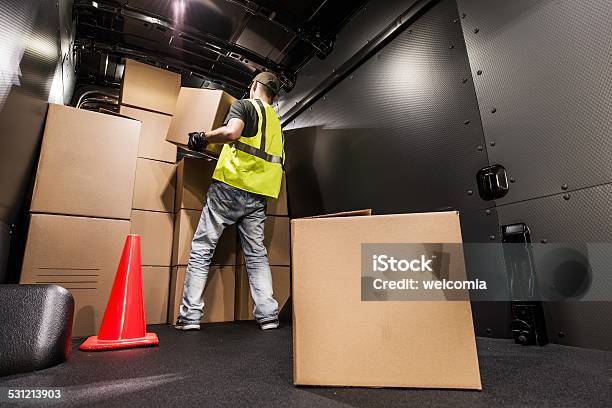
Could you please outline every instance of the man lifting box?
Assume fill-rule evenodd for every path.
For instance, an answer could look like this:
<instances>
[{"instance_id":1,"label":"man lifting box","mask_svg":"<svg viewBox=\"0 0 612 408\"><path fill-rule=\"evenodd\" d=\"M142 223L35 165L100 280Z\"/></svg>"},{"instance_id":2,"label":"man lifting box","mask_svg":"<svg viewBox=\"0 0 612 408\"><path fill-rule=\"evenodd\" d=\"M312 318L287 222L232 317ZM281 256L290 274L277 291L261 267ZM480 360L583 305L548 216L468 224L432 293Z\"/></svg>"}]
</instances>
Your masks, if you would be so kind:
<instances>
[{"instance_id":1,"label":"man lifting box","mask_svg":"<svg viewBox=\"0 0 612 408\"><path fill-rule=\"evenodd\" d=\"M264 243L264 224L266 217L266 204L269 197L276 199L280 190L284 157L284 144L280 121L272 105L280 89L280 83L276 75L264 71L255 77L250 86L250 98L237 101L232 105L224 126L207 132L196 132L189 135L189 149L203 153L208 143L224 144L213 175L214 180L208 191L205 205L193 239L186 274L179 316L174 327L180 330L199 330L204 308L203 294L212 258L219 238L226 227L236 223L242 245L251 292L255 305L254 316L263 330L278 328L278 305L273 296L271 272Z\"/></svg>"}]
</instances>

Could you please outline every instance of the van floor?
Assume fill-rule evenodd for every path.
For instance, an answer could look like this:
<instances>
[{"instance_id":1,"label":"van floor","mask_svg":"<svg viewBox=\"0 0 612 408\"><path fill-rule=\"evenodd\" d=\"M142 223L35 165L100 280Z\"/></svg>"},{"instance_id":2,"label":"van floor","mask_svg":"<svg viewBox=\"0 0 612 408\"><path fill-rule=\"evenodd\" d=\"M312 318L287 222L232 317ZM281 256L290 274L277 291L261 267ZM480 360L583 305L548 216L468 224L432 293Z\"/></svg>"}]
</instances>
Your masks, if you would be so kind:
<instances>
[{"instance_id":1,"label":"van floor","mask_svg":"<svg viewBox=\"0 0 612 408\"><path fill-rule=\"evenodd\" d=\"M62 388L63 398L55 403L63 406L106 407L110 406L157 407L165 406L242 407L381 407L404 406L427 407L516 407L520 406L557 407L609 407L612 400L612 352L548 345L544 347L522 347L508 340L478 338L478 345L483 391L295 387L292 383L292 329L287 325L275 331L261 331L252 321L204 325L200 332L179 332L167 325L150 326L149 330L157 333L160 340L159 347L90 353L78 351L82 339L73 339L73 353L66 363L42 371L0 378L0 388ZM52 404L37 402L29 406L46 406Z\"/></svg>"}]
</instances>

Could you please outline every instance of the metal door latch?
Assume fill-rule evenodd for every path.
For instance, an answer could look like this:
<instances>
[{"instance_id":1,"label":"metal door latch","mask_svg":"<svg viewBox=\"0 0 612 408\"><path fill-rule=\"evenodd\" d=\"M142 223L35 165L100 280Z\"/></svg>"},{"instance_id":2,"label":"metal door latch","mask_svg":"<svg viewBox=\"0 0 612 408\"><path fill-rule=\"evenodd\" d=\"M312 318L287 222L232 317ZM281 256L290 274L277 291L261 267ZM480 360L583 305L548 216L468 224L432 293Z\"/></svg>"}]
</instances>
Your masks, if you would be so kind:
<instances>
[{"instance_id":1,"label":"metal door latch","mask_svg":"<svg viewBox=\"0 0 612 408\"><path fill-rule=\"evenodd\" d=\"M503 197L508 193L509 189L507 174L505 168L501 165L498 164L480 169L477 174L477 183L480 197L484 200L489 201Z\"/></svg>"}]
</instances>

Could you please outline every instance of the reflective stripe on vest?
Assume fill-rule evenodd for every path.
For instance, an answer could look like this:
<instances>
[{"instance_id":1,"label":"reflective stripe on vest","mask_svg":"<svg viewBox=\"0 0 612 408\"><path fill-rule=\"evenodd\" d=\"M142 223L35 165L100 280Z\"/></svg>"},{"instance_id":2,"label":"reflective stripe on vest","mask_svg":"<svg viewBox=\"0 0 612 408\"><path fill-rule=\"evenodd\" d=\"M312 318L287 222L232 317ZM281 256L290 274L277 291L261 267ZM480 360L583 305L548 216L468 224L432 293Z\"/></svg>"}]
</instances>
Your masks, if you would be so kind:
<instances>
[{"instance_id":1,"label":"reflective stripe on vest","mask_svg":"<svg viewBox=\"0 0 612 408\"><path fill-rule=\"evenodd\" d=\"M233 145L236 149L248 154L252 155L272 163L276 163L281 164L283 163L282 157L278 156L271 155L262 150L239 141L235 141L237 142L233 142Z\"/></svg>"},{"instance_id":2,"label":"reflective stripe on vest","mask_svg":"<svg viewBox=\"0 0 612 408\"><path fill-rule=\"evenodd\" d=\"M256 100L257 105L259 108L262 123L260 124L261 134L261 139L259 148L249 145L238 140L232 143L232 144L236 149L246 153L257 157L267 161L273 163L283 164L283 160L281 156L276 156L266 153L265 149L266 143L266 135L267 117L266 113L265 108L260 100Z\"/></svg>"}]
</instances>

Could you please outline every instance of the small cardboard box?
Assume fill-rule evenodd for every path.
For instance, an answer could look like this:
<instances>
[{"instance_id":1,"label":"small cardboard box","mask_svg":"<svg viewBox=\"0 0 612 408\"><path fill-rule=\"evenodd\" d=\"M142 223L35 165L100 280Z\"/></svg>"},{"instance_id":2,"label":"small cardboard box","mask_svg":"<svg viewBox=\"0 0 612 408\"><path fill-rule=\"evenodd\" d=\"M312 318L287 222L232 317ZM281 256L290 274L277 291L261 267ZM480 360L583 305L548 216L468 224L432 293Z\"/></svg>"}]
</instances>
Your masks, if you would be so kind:
<instances>
[{"instance_id":1,"label":"small cardboard box","mask_svg":"<svg viewBox=\"0 0 612 408\"><path fill-rule=\"evenodd\" d=\"M142 265L149 266L170 266L171 262L173 243L174 214L151 211L133 210L131 218L131 233L141 235L141 255Z\"/></svg>"},{"instance_id":2,"label":"small cardboard box","mask_svg":"<svg viewBox=\"0 0 612 408\"><path fill-rule=\"evenodd\" d=\"M129 219L131 210L140 128L140 123L135 120L52 104L48 110L31 207L32 212L121 219Z\"/></svg>"},{"instance_id":3,"label":"small cardboard box","mask_svg":"<svg viewBox=\"0 0 612 408\"><path fill-rule=\"evenodd\" d=\"M139 158L137 162L132 208L142 210L165 212L174 212L175 191L176 177L176 167L174 164L153 160Z\"/></svg>"},{"instance_id":4,"label":"small cardboard box","mask_svg":"<svg viewBox=\"0 0 612 408\"><path fill-rule=\"evenodd\" d=\"M300 385L480 389L481 385L470 301L362 301L361 250L362 243L462 243L458 212L442 212L437 213L292 219L292 273L294 382ZM457 262L449 268L457 268L465 276L464 265Z\"/></svg>"},{"instance_id":5,"label":"small cardboard box","mask_svg":"<svg viewBox=\"0 0 612 408\"><path fill-rule=\"evenodd\" d=\"M144 304L146 324L164 324L168 323L168 311L170 280L170 267L143 266L142 271Z\"/></svg>"},{"instance_id":6,"label":"small cardboard box","mask_svg":"<svg viewBox=\"0 0 612 408\"><path fill-rule=\"evenodd\" d=\"M272 199L268 201L266 215L285 216L289 216L288 209L287 193L286 180L286 175L283 171L283 177L282 179L280 192L277 200Z\"/></svg>"},{"instance_id":7,"label":"small cardboard box","mask_svg":"<svg viewBox=\"0 0 612 408\"><path fill-rule=\"evenodd\" d=\"M181 160L177 166L176 198L175 201L175 212L181 209L202 210L206 199L206 194L213 180L212 176L217 162L213 160L186 157Z\"/></svg>"},{"instance_id":8,"label":"small cardboard box","mask_svg":"<svg viewBox=\"0 0 612 408\"><path fill-rule=\"evenodd\" d=\"M188 262L191 250L191 245L202 211L200 210L186 210L182 209L177 213L175 219L173 248L172 263L173 266L185 266ZM226 228L218 242L212 261L212 265L235 265L237 260L237 235L235 226L231 226Z\"/></svg>"},{"instance_id":9,"label":"small cardboard box","mask_svg":"<svg viewBox=\"0 0 612 408\"><path fill-rule=\"evenodd\" d=\"M176 110L166 138L166 140L179 146L186 147L188 142L188 134L192 132L203 132L212 130L222 126L231 106L236 99L222 90L216 90L181 87L176 106ZM210 151L218 153L221 152L219 146L211 145Z\"/></svg>"},{"instance_id":10,"label":"small cardboard box","mask_svg":"<svg viewBox=\"0 0 612 408\"><path fill-rule=\"evenodd\" d=\"M120 114L141 121L140 141L138 151L138 157L157 160L172 163L176 163L177 153L177 146L166 141L165 139L172 117L168 115L125 106L120 106Z\"/></svg>"},{"instance_id":11,"label":"small cardboard box","mask_svg":"<svg viewBox=\"0 0 612 408\"><path fill-rule=\"evenodd\" d=\"M75 309L72 336L84 336L96 334L101 324L123 248L126 236L130 231L130 221L41 214L32 213L21 274L20 283L26 284L47 283L61 285L71 292L75 300Z\"/></svg>"},{"instance_id":12,"label":"small cardboard box","mask_svg":"<svg viewBox=\"0 0 612 408\"><path fill-rule=\"evenodd\" d=\"M174 113L181 83L181 76L176 73L132 60L126 60L121 90L120 104L149 110L170 115Z\"/></svg>"},{"instance_id":13,"label":"small cardboard box","mask_svg":"<svg viewBox=\"0 0 612 408\"><path fill-rule=\"evenodd\" d=\"M208 323L234 321L235 272L235 266L211 266L208 277L204 295L204 300L205 304L203 322ZM186 271L186 266L178 266L172 268L171 286L170 292L169 319L171 323L175 322L179 314L179 308L182 302L182 298Z\"/></svg>"},{"instance_id":14,"label":"small cardboard box","mask_svg":"<svg viewBox=\"0 0 612 408\"><path fill-rule=\"evenodd\" d=\"M236 273L236 291L235 314L235 320L254 320L253 314L254 304L251 293L245 265L237 266ZM280 266L270 266L272 275L274 297L278 303L279 312L282 311L290 296L290 267Z\"/></svg>"}]
</instances>

